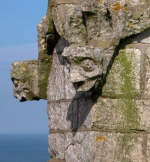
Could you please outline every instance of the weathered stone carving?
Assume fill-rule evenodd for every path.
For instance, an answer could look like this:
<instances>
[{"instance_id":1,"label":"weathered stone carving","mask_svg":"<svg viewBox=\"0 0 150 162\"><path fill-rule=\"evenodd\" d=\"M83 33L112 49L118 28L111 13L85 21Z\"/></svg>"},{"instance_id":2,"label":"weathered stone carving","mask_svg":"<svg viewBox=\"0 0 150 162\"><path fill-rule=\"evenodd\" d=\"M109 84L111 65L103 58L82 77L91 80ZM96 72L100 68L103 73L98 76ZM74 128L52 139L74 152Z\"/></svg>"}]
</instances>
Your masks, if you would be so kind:
<instances>
[{"instance_id":1,"label":"weathered stone carving","mask_svg":"<svg viewBox=\"0 0 150 162\"><path fill-rule=\"evenodd\" d=\"M49 3L53 17L54 22L56 29L60 36L64 38L69 41L70 47L64 50L63 56L67 57L67 58L71 64L70 76L72 83L82 83L82 87L77 89L81 91L86 91L93 87L97 79L95 78L102 76L107 70L108 65L113 54L121 39L122 39L141 32L148 28L150 25L150 19L149 21L150 13L149 2L147 1L139 2L141 1L132 2L134 1L123 1L119 2L114 0L110 1L102 0L104 1L98 1L78 1L74 2L68 1L54 1L51 3L53 4ZM91 68L88 72L89 66L97 67L98 68L91 72ZM87 61L84 60L87 59Z\"/></svg>"},{"instance_id":2,"label":"weathered stone carving","mask_svg":"<svg viewBox=\"0 0 150 162\"><path fill-rule=\"evenodd\" d=\"M12 64L11 78L14 84L14 96L20 100L21 101L32 100L37 99L38 101L39 97L38 79L38 62L36 61L31 60L31 61L16 62Z\"/></svg>"},{"instance_id":3,"label":"weathered stone carving","mask_svg":"<svg viewBox=\"0 0 150 162\"><path fill-rule=\"evenodd\" d=\"M34 61L15 63L12 66L12 73L11 77L14 83L15 89L15 95L19 100L48 99L48 111L50 134L48 138L51 161L82 162L145 162L150 161L150 140L149 136L150 130L149 112L150 98L149 91L150 87L149 62L149 47L150 43L149 39L150 33L150 1L146 0L123 0L121 1L115 0L49 0L47 14L38 26L38 40L39 54L38 61ZM22 65L26 65L24 69L22 74Z\"/></svg>"}]
</instances>

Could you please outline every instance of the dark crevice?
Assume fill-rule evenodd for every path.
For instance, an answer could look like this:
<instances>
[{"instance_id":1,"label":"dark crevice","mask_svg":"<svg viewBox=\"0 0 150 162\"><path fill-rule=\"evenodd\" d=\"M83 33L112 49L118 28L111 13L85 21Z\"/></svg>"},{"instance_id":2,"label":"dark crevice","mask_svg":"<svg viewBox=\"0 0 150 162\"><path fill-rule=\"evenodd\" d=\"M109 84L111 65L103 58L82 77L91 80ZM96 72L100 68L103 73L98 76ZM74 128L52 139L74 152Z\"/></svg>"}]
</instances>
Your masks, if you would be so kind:
<instances>
[{"instance_id":1,"label":"dark crevice","mask_svg":"<svg viewBox=\"0 0 150 162\"><path fill-rule=\"evenodd\" d=\"M55 25L54 27L54 23L53 22L53 28L55 30L51 33L52 32L47 32L46 35L46 39L47 49L47 53L48 55L52 55L53 53L53 51L57 43L60 38L60 37L57 31L56 30Z\"/></svg>"},{"instance_id":2,"label":"dark crevice","mask_svg":"<svg viewBox=\"0 0 150 162\"><path fill-rule=\"evenodd\" d=\"M109 10L107 9L106 15L106 19L109 23L112 29L113 24L112 26L112 17Z\"/></svg>"},{"instance_id":3,"label":"dark crevice","mask_svg":"<svg viewBox=\"0 0 150 162\"><path fill-rule=\"evenodd\" d=\"M85 27L85 28L87 35L87 40L88 38L88 34L87 21L89 18L90 17L92 17L96 15L94 12L84 12L86 11L82 12L82 22Z\"/></svg>"},{"instance_id":4,"label":"dark crevice","mask_svg":"<svg viewBox=\"0 0 150 162\"><path fill-rule=\"evenodd\" d=\"M83 11L82 14L82 21L84 22L82 22L86 29L87 29L86 19L86 15Z\"/></svg>"},{"instance_id":5,"label":"dark crevice","mask_svg":"<svg viewBox=\"0 0 150 162\"><path fill-rule=\"evenodd\" d=\"M84 84L84 81L79 81L81 82L73 83L73 84L75 88L76 89L77 89Z\"/></svg>"}]
</instances>

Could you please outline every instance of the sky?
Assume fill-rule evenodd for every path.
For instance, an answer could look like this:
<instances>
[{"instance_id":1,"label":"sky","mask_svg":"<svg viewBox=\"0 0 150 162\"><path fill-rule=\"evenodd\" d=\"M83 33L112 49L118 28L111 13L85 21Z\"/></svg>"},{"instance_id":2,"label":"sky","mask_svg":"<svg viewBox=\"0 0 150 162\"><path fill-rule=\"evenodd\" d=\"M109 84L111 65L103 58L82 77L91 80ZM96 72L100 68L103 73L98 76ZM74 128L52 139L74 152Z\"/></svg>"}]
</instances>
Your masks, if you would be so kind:
<instances>
[{"instance_id":1,"label":"sky","mask_svg":"<svg viewBox=\"0 0 150 162\"><path fill-rule=\"evenodd\" d=\"M39 23L42 17L45 16L47 8L47 0L5 0L3 1L1 0L0 11L0 57L0 117L0 134L48 134L48 121L46 111L47 106L47 102L43 100L37 101L29 101L21 103L13 97L13 86L10 77L11 64L15 61L37 59L38 52L37 45L37 34L36 27Z\"/></svg>"}]
</instances>

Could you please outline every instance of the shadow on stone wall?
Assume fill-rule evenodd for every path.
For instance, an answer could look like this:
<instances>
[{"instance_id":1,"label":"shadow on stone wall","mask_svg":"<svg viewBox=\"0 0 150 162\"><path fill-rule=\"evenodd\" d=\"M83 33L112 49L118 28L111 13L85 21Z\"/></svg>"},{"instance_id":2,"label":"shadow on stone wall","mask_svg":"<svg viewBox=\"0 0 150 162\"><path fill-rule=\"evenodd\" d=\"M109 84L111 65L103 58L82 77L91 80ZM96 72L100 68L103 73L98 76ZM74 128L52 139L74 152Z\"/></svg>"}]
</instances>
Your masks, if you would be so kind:
<instances>
[{"instance_id":1,"label":"shadow on stone wall","mask_svg":"<svg viewBox=\"0 0 150 162\"><path fill-rule=\"evenodd\" d=\"M150 41L150 28L147 29L143 32L134 36L133 37L133 41L140 42L145 40L143 39L147 39L148 37Z\"/></svg>"},{"instance_id":2,"label":"shadow on stone wall","mask_svg":"<svg viewBox=\"0 0 150 162\"><path fill-rule=\"evenodd\" d=\"M124 39L121 40L119 44L116 48L112 57L107 67L107 72L102 77L102 79L98 78L97 80L98 80L94 87L89 91L87 92L77 92L68 108L68 111L66 120L69 120L71 123L71 129L74 137L79 128L81 128L83 131L84 129L85 128L91 128L91 124L90 120L91 120L89 113L91 110L93 106L97 101L98 97L102 96L102 91L103 87L106 83L106 80L112 66L116 57L119 53L120 50L125 48L126 46L127 45L135 41L137 41L137 42L142 40L150 35L150 29L146 29L142 34L133 35Z\"/></svg>"},{"instance_id":3,"label":"shadow on stone wall","mask_svg":"<svg viewBox=\"0 0 150 162\"><path fill-rule=\"evenodd\" d=\"M70 105L69 106L67 114L67 116L66 120L69 120L71 123L71 128L73 135L74 136L78 130L80 128L84 129L85 128L90 128L91 121L90 116L88 116L90 111L93 106L95 102L92 96L92 93L90 92L78 92L73 99Z\"/></svg>"}]
</instances>

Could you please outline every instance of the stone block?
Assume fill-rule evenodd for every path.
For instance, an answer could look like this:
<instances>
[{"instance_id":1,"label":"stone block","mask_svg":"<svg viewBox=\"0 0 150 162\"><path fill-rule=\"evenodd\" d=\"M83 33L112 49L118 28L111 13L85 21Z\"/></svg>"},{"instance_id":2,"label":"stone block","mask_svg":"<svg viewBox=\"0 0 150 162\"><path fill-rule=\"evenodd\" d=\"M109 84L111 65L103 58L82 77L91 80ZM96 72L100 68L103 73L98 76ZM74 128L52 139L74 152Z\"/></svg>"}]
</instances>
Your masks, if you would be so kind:
<instances>
[{"instance_id":1,"label":"stone block","mask_svg":"<svg viewBox=\"0 0 150 162\"><path fill-rule=\"evenodd\" d=\"M65 153L64 155L65 151L65 136L64 134L60 134L56 133L58 134L52 134L48 136L48 143L50 147L49 148L49 152L52 159L54 158L59 159L64 159L65 157Z\"/></svg>"},{"instance_id":2,"label":"stone block","mask_svg":"<svg viewBox=\"0 0 150 162\"><path fill-rule=\"evenodd\" d=\"M73 161L76 162L86 162L88 161L93 162L94 158L93 132L77 132L76 135L73 135L72 132L69 132L61 134L58 133L49 135L49 142L51 152L50 153L53 152L55 152L55 158L58 158L63 159L64 156L66 161L67 162ZM60 146L61 144L61 148ZM93 145L90 145L91 144Z\"/></svg>"},{"instance_id":3,"label":"stone block","mask_svg":"<svg viewBox=\"0 0 150 162\"><path fill-rule=\"evenodd\" d=\"M143 59L142 54L142 53L139 49L133 48L126 48L128 49L124 49L120 50L118 55L116 56L111 68L110 67L109 72L107 76L106 77L106 82L104 86L103 85L102 96L113 98L124 97L131 97L131 98L139 96L141 91L141 68Z\"/></svg>"},{"instance_id":4,"label":"stone block","mask_svg":"<svg viewBox=\"0 0 150 162\"><path fill-rule=\"evenodd\" d=\"M56 103L51 103L49 102L47 111L50 121L49 125L51 129L56 130L76 130L82 127L85 128L91 128L91 119L90 112L93 105L93 101L89 98L84 98L82 97L78 99L76 98L69 102L70 101L61 100L59 103L59 101Z\"/></svg>"},{"instance_id":5,"label":"stone block","mask_svg":"<svg viewBox=\"0 0 150 162\"><path fill-rule=\"evenodd\" d=\"M50 129L59 130L63 130L70 129L71 127L71 122L66 120L67 116L68 108L71 103L69 101L68 103L64 102L64 103L62 102L60 103L52 103L48 104L48 108L47 111L49 119L49 125ZM76 117L75 115L74 118Z\"/></svg>"},{"instance_id":6,"label":"stone block","mask_svg":"<svg viewBox=\"0 0 150 162\"><path fill-rule=\"evenodd\" d=\"M119 132L137 132L138 130L145 131L150 131L150 118L149 120L150 112L150 101L148 100L144 100L124 99L111 99L99 98L97 102L93 107L91 111L92 121L92 127L104 130L109 130Z\"/></svg>"},{"instance_id":7,"label":"stone block","mask_svg":"<svg viewBox=\"0 0 150 162\"><path fill-rule=\"evenodd\" d=\"M144 152L147 146L146 147L145 139L146 135L142 133L120 133L106 132L86 131L84 132L78 132L74 135L70 132L71 133L67 132L62 134L52 134L49 136L49 140L50 148L56 153L55 157L57 158L61 158L62 159L65 155L65 161L68 162L72 161L73 162L115 162L122 162L126 161L135 162L146 162L146 152ZM58 146L59 143L59 148Z\"/></svg>"},{"instance_id":8,"label":"stone block","mask_svg":"<svg viewBox=\"0 0 150 162\"><path fill-rule=\"evenodd\" d=\"M122 124L123 119L122 108L122 104L120 100L118 99L109 99L99 98L91 110L92 122L92 126L96 128L105 129L109 129L113 130L118 129L123 127Z\"/></svg>"},{"instance_id":9,"label":"stone block","mask_svg":"<svg viewBox=\"0 0 150 162\"><path fill-rule=\"evenodd\" d=\"M69 161L78 162L94 162L95 154L94 150L95 151L94 136L94 132L90 132L84 131L86 132L77 132L75 135L71 133L67 133L65 134L66 138L66 143L65 158L66 162L71 162Z\"/></svg>"},{"instance_id":10,"label":"stone block","mask_svg":"<svg viewBox=\"0 0 150 162\"><path fill-rule=\"evenodd\" d=\"M144 140L145 136L142 134L129 134L111 133L96 133L96 139L95 141L96 145L96 149L95 153L96 153L94 162L117 162L138 162L142 162L146 161L146 154L147 153L143 152L145 146L144 143L145 142Z\"/></svg>"}]
</instances>

